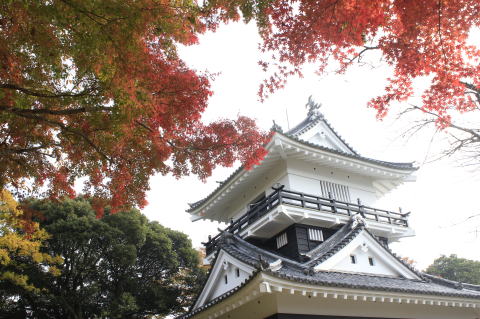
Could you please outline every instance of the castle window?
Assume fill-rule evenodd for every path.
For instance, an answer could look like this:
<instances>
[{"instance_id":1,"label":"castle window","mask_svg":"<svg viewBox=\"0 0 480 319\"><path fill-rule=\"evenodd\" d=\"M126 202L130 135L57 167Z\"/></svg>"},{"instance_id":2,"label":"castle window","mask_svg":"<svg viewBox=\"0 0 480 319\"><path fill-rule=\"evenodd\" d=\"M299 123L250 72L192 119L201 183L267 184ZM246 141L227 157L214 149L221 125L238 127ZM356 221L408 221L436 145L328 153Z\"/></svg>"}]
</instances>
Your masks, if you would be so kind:
<instances>
[{"instance_id":1,"label":"castle window","mask_svg":"<svg viewBox=\"0 0 480 319\"><path fill-rule=\"evenodd\" d=\"M277 249L278 249L286 245L288 241L287 240L287 235L288 234L284 233L278 236L277 235L276 241L276 245Z\"/></svg>"},{"instance_id":2,"label":"castle window","mask_svg":"<svg viewBox=\"0 0 480 319\"><path fill-rule=\"evenodd\" d=\"M350 259L352 264L356 264L356 256L354 255L350 255Z\"/></svg>"},{"instance_id":3,"label":"castle window","mask_svg":"<svg viewBox=\"0 0 480 319\"><path fill-rule=\"evenodd\" d=\"M370 266L374 266L374 261L373 257L368 257L368 259Z\"/></svg>"},{"instance_id":4,"label":"castle window","mask_svg":"<svg viewBox=\"0 0 480 319\"><path fill-rule=\"evenodd\" d=\"M320 185L323 198L324 197L328 197L330 193L332 197L337 200L347 202L351 202L349 189L348 186L343 185L335 183L324 181L320 181Z\"/></svg>"},{"instance_id":5,"label":"castle window","mask_svg":"<svg viewBox=\"0 0 480 319\"><path fill-rule=\"evenodd\" d=\"M224 280L225 284L228 284L228 278L226 274L224 277Z\"/></svg>"},{"instance_id":6,"label":"castle window","mask_svg":"<svg viewBox=\"0 0 480 319\"><path fill-rule=\"evenodd\" d=\"M317 241L322 242L324 241L323 233L321 229L308 228L308 234L309 240L313 241Z\"/></svg>"},{"instance_id":7,"label":"castle window","mask_svg":"<svg viewBox=\"0 0 480 319\"><path fill-rule=\"evenodd\" d=\"M236 277L240 277L240 272L239 268L236 268Z\"/></svg>"}]
</instances>

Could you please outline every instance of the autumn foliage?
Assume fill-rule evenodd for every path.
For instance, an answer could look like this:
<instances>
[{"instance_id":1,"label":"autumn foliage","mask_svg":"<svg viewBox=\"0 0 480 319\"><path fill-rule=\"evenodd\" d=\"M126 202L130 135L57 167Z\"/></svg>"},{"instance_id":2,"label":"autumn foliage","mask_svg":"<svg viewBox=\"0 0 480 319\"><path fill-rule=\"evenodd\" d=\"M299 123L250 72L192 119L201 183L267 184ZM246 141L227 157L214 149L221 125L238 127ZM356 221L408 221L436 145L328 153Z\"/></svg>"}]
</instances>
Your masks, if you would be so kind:
<instances>
[{"instance_id":1,"label":"autumn foliage","mask_svg":"<svg viewBox=\"0 0 480 319\"><path fill-rule=\"evenodd\" d=\"M39 268L43 272L48 272L54 275L58 275L59 271L57 267L63 261L61 257L48 254L41 251L43 242L50 237L44 230L40 228L38 223L33 221L29 218L24 218L24 213L19 205L8 191L2 190L0 193L0 295L4 299L3 292L6 287L12 286L29 291L37 291L38 287L33 286L29 277L24 273L25 269L25 264L33 261Z\"/></svg>"},{"instance_id":2,"label":"autumn foliage","mask_svg":"<svg viewBox=\"0 0 480 319\"><path fill-rule=\"evenodd\" d=\"M480 26L480 3L476 0L427 0L423 1L383 0L374 1L342 0L307 1L303 0L238 0L180 1L146 0L104 1L82 0L26 1L13 0L0 2L0 188L9 187L29 193L45 189L51 197L74 196L74 181L84 177L84 194L90 195L99 211L107 203L115 210L132 205L144 206L149 176L158 173L179 176L194 173L204 180L216 165L230 166L238 159L248 168L259 162L265 152L261 147L268 137L256 128L254 121L245 117L206 124L200 120L210 95L210 76L191 69L177 56L177 45L196 44L198 34L215 29L220 23L239 19L256 20L262 39L261 48L268 58L259 64L271 75L262 86L260 94L264 97L283 86L289 76L300 74L305 63L316 63L321 74L333 63L343 72L370 53L377 52L394 70L382 93L369 102L382 119L394 102L404 102L414 94L414 79L427 77L432 82L423 94L420 109L433 116L439 128L452 127L451 116L453 112L467 112L478 109L480 101L480 49L469 41L469 33ZM480 130L459 128L472 136L471 143L480 140Z\"/></svg>"},{"instance_id":3,"label":"autumn foliage","mask_svg":"<svg viewBox=\"0 0 480 319\"><path fill-rule=\"evenodd\" d=\"M476 0L428 0L422 1L388 0L363 1L359 0L321 0L317 1L295 0L274 0L260 3L255 7L256 2L211 0L210 4L224 17L232 16L232 5L237 4L242 11L253 6L256 10L247 10L246 17L255 16L259 22L262 39L261 47L269 59L259 64L271 74L262 87L260 94L264 97L283 86L288 76L301 74L303 66L307 63L315 63L320 73L326 72L327 66L338 65L338 72L344 72L353 64L362 60L366 55L375 51L393 68L394 73L387 81L384 92L370 101L369 105L377 110L379 118L384 117L393 102L404 102L414 94L413 81L424 76L431 79L431 84L423 94L421 109L436 114L438 127L449 127L451 112L467 112L478 108L480 101L480 47L469 41L469 33L480 26L480 2Z\"/></svg>"},{"instance_id":4,"label":"autumn foliage","mask_svg":"<svg viewBox=\"0 0 480 319\"><path fill-rule=\"evenodd\" d=\"M220 120L206 125L200 119L211 93L208 74L201 74L187 67L176 54L177 44L190 45L196 43L198 34L206 30L207 26L201 20L203 13L194 1L160 1L150 0L100 1L49 1L2 1L0 8L0 188L9 187L31 194L45 189L50 197L74 196L74 182L84 176L84 193L91 196L100 214L103 206L109 204L113 211L133 205L143 206L150 176L157 173L179 176L193 173L204 179L216 165L230 166L238 159L248 168L260 160L265 152L261 147L267 136L258 130L253 120L240 116L235 120Z\"/></svg>"}]
</instances>

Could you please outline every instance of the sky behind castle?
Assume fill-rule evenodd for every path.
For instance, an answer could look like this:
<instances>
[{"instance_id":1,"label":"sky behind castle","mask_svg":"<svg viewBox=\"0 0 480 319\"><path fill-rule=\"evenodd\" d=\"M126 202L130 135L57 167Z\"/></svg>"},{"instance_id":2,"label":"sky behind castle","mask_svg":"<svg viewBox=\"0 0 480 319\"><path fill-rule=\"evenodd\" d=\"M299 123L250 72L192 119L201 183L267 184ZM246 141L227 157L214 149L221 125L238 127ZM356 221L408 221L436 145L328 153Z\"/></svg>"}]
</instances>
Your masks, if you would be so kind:
<instances>
[{"instance_id":1,"label":"sky behind castle","mask_svg":"<svg viewBox=\"0 0 480 319\"><path fill-rule=\"evenodd\" d=\"M452 158L432 161L440 152L444 140L441 133L425 130L408 139L401 136L412 124L407 117L397 118L396 114L401 108L393 109L389 117L383 121L376 120L375 111L366 107L369 99L381 93L387 76L391 73L391 69L374 56L364 62L372 62L373 66L354 67L344 75L337 75L333 71L326 75L317 75L313 66L306 66L303 79L291 78L285 88L275 93L262 104L257 97L258 88L265 76L256 62L261 58L257 49L259 39L254 24L236 23L221 27L215 34L208 33L200 37L200 45L182 48L179 53L189 66L200 71L218 73L212 87L214 93L204 117L207 121L219 118L234 118L239 114L256 118L259 126L266 130L271 128L273 119L284 128L292 127L304 119L307 113L305 105L309 96L322 105L321 111L340 135L362 155L388 161L415 161L420 168L416 175L418 181L400 186L379 201L376 207L395 210L400 206L406 211L412 211L410 221L417 234L414 238L406 238L391 246L394 251L416 261L418 268L423 269L441 254L455 253L462 257L480 260L480 167L462 167ZM188 203L201 199L217 187L216 181L224 180L235 168L219 168L205 184L193 176L177 180L169 176L156 176L151 179L151 190L148 195L149 205L142 211L151 219L156 220L168 227L185 232L191 237L195 247L199 247L209 234L216 235L218 227L225 226L205 221L191 222L188 214L184 212ZM420 90L426 82L420 80L416 84Z\"/></svg>"}]
</instances>

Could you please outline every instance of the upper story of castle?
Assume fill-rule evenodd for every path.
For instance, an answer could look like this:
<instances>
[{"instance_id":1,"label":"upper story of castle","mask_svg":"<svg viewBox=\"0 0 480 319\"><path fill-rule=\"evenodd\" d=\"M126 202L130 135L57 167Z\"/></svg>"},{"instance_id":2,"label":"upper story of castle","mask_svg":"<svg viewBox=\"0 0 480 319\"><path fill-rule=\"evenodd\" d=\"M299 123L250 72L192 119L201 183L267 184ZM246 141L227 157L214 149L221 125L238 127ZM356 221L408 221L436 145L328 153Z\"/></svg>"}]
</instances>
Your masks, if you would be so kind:
<instances>
[{"instance_id":1,"label":"upper story of castle","mask_svg":"<svg viewBox=\"0 0 480 319\"><path fill-rule=\"evenodd\" d=\"M367 222L367 226L372 233L388 242L407 236L412 236L413 232L408 223L408 215L400 211L389 211L374 207L376 201L395 187L407 181L413 181L416 168L410 163L401 163L389 162L362 156L351 147L333 128L318 110L319 106L309 99L309 111L307 117L299 124L287 132L283 132L278 126L274 125L274 135L265 147L268 152L261 164L248 171L241 167L225 180L207 197L193 204L188 211L192 216L192 220L206 219L230 223L227 230L244 238L254 240L269 240L293 224L309 225L328 233L328 229L335 229L348 222L353 214L361 214Z\"/></svg>"}]
</instances>

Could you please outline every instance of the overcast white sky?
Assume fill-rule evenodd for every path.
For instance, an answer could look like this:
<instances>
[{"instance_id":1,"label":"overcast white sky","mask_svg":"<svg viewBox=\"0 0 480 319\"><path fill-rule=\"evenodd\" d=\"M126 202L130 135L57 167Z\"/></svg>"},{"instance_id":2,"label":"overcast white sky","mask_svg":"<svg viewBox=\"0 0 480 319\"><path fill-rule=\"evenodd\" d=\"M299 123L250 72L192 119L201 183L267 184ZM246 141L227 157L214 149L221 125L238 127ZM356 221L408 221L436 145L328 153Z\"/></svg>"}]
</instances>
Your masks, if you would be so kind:
<instances>
[{"instance_id":1,"label":"overcast white sky","mask_svg":"<svg viewBox=\"0 0 480 319\"><path fill-rule=\"evenodd\" d=\"M181 56L192 68L219 74L213 84L214 95L210 100L210 105L204 116L207 121L219 118L235 118L238 113L256 118L260 127L270 129L273 119L284 128L288 128L286 112L291 128L306 116L305 103L311 94L317 102L323 103L321 110L337 131L362 155L390 161L416 161L421 169L416 173L417 182L407 183L396 189L380 200L376 207L397 210L400 205L404 211L412 211L410 221L417 234L392 245L392 249L399 254L415 260L418 268L423 269L441 254L455 253L462 257L480 260L480 215L464 221L470 216L480 213L480 178L479 167L471 168L460 167L454 159L447 159L430 163L426 160L439 153L439 143L431 143L433 131L425 131L408 140L399 137L410 123L405 119L396 120L394 115L381 122L376 120L374 111L366 107L367 101L382 91L385 78L391 70L380 62L378 68L362 67L354 68L345 75L330 74L318 77L310 67L303 79L291 79L286 88L276 93L263 103L258 102L258 87L264 76L257 63L260 57L256 47L259 41L255 26L237 23L221 27L216 33L203 35L198 45L180 49ZM216 182L225 179L234 168L217 169L205 184L193 176L177 180L169 176L154 176L151 180L151 190L148 195L149 204L143 211L150 219L158 221L168 227L185 232L191 237L195 247L199 247L209 234L215 235L220 225L205 221L191 222L185 210L188 202L193 202L206 196L217 186Z\"/></svg>"}]
</instances>

